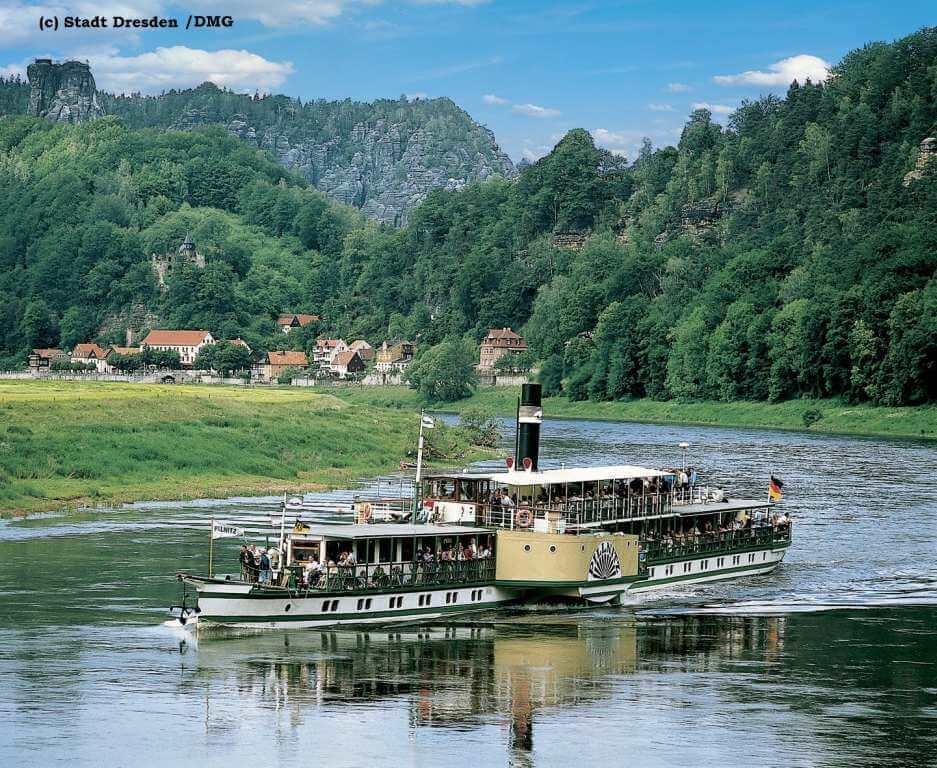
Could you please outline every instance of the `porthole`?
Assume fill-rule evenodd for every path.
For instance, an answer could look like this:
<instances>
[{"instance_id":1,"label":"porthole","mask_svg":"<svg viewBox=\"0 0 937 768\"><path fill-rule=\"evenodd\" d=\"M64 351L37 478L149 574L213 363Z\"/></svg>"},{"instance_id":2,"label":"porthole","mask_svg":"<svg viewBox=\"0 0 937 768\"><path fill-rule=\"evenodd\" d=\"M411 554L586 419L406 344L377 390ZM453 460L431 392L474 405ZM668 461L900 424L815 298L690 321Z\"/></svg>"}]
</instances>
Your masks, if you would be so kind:
<instances>
[{"instance_id":1,"label":"porthole","mask_svg":"<svg viewBox=\"0 0 937 768\"><path fill-rule=\"evenodd\" d=\"M556 547L555 545L551 545L549 548L549 549L551 553L555 553L556 551Z\"/></svg>"},{"instance_id":2,"label":"porthole","mask_svg":"<svg viewBox=\"0 0 937 768\"><path fill-rule=\"evenodd\" d=\"M524 549L526 552L530 552L531 551L531 547L529 544L525 544L527 545L524 545Z\"/></svg>"}]
</instances>

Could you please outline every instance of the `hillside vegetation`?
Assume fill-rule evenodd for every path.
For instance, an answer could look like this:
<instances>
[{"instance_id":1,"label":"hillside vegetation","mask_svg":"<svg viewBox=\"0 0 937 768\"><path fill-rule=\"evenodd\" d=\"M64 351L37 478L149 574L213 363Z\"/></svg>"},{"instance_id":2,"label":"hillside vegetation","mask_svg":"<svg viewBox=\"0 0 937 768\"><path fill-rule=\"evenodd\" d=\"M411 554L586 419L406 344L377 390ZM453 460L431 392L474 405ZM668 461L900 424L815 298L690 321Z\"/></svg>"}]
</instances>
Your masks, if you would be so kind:
<instances>
[{"instance_id":1,"label":"hillside vegetation","mask_svg":"<svg viewBox=\"0 0 937 768\"><path fill-rule=\"evenodd\" d=\"M0 354L21 360L27 347L62 342L120 326L118 314L131 302L144 302L167 325L203 326L222 336L242 335L255 346L275 343L271 319L281 310L322 314L326 321L290 342L307 343L316 332L368 338L409 337L426 347L453 337L481 338L489 326L523 328L548 392L579 400L655 399L776 400L837 397L892 406L932 402L937 394L937 163L919 155L920 141L937 133L937 29L927 28L896 42L871 44L846 56L827 83L794 83L785 97L745 102L722 127L704 109L691 114L676 147L645 148L631 164L596 147L587 131L573 130L514 182L496 178L458 191L434 190L401 230L377 228L324 198L255 150L215 130L171 134L126 128L113 118L72 128L51 127L21 118L0 121ZM155 292L144 261L151 250L171 247L189 228L210 257L208 269L177 274L164 297ZM583 247L555 247L572 232Z\"/></svg>"}]
</instances>

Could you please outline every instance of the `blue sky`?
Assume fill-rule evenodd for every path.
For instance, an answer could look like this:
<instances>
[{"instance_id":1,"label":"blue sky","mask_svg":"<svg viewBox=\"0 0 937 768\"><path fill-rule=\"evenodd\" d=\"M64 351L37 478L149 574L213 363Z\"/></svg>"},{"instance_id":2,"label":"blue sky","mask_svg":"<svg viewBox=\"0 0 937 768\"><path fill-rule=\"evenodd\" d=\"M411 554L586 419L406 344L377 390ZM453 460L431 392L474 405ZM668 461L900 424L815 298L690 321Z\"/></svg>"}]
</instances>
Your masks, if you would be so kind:
<instances>
[{"instance_id":1,"label":"blue sky","mask_svg":"<svg viewBox=\"0 0 937 768\"><path fill-rule=\"evenodd\" d=\"M544 155L567 129L580 126L591 131L599 143L632 159L643 135L658 145L675 142L686 116L697 104L709 105L720 120L743 99L769 92L783 93L791 76L807 73L823 76L825 64L834 64L849 50L875 40L892 40L937 20L933 3L733 2L529 2L522 0L193 0L189 5L174 0L0 0L0 72L20 72L34 55L90 59L99 87L108 90L158 92L170 87L189 87L209 78L236 90L280 92L308 99L448 96L494 132L500 144L516 160ZM113 15L184 17L194 13L231 13L236 23L229 30L131 30L38 31L38 16Z\"/></svg>"}]
</instances>

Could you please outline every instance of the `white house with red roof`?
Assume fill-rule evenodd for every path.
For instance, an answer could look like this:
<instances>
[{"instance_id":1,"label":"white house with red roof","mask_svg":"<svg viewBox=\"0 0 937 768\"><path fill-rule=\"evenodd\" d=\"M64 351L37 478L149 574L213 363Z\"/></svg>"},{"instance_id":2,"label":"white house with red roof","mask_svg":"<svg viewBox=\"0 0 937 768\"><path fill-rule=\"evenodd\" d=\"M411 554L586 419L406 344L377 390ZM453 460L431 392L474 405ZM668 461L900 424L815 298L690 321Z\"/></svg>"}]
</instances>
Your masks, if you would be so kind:
<instances>
[{"instance_id":1,"label":"white house with red roof","mask_svg":"<svg viewBox=\"0 0 937 768\"><path fill-rule=\"evenodd\" d=\"M100 373L107 373L107 352L95 343L82 343L75 345L70 356L70 362L88 365L94 365L96 370Z\"/></svg>"},{"instance_id":2,"label":"white house with red roof","mask_svg":"<svg viewBox=\"0 0 937 768\"><path fill-rule=\"evenodd\" d=\"M343 339L317 339L315 347L313 351L313 361L317 366L325 368L330 366L335 356L342 352L348 351L349 347Z\"/></svg>"},{"instance_id":3,"label":"white house with red roof","mask_svg":"<svg viewBox=\"0 0 937 768\"><path fill-rule=\"evenodd\" d=\"M205 346L214 344L215 340L210 332L203 330L152 330L141 343L141 350L145 349L174 351L179 354L181 364L186 367L191 367L199 351Z\"/></svg>"}]
</instances>

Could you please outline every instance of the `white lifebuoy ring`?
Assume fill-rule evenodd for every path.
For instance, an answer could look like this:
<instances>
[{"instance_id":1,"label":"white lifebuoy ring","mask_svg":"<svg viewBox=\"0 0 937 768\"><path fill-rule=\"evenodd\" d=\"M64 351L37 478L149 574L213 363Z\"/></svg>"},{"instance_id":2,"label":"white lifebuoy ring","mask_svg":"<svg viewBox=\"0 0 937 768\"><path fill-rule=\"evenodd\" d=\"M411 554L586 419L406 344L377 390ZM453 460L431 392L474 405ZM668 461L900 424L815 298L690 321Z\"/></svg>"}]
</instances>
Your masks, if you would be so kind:
<instances>
[{"instance_id":1,"label":"white lifebuoy ring","mask_svg":"<svg viewBox=\"0 0 937 768\"><path fill-rule=\"evenodd\" d=\"M516 525L521 528L529 528L533 521L533 517L530 510L526 508L519 508L516 513L515 520Z\"/></svg>"}]
</instances>

